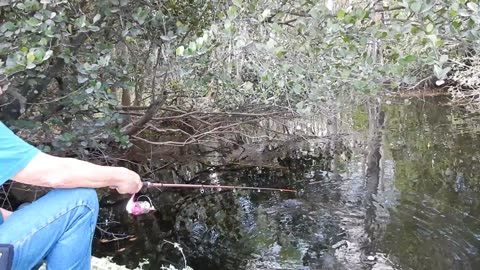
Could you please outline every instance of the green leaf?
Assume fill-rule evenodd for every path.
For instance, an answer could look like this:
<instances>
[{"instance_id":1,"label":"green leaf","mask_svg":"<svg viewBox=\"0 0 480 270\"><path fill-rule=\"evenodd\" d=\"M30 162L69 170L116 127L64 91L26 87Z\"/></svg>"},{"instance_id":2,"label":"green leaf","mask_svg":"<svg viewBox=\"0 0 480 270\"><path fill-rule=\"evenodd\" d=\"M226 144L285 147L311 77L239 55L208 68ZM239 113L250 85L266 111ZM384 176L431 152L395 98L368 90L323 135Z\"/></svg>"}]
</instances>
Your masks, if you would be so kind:
<instances>
[{"instance_id":1,"label":"green leaf","mask_svg":"<svg viewBox=\"0 0 480 270\"><path fill-rule=\"evenodd\" d=\"M13 23L9 21L7 22L6 22L1 25L0 26L0 33L2 33L8 31L12 31L16 30L16 25Z\"/></svg>"},{"instance_id":2,"label":"green leaf","mask_svg":"<svg viewBox=\"0 0 480 270\"><path fill-rule=\"evenodd\" d=\"M275 55L278 57L284 57L286 55L287 51L283 48L279 48L275 51Z\"/></svg>"},{"instance_id":3,"label":"green leaf","mask_svg":"<svg viewBox=\"0 0 480 270\"><path fill-rule=\"evenodd\" d=\"M189 43L189 45L188 49L190 53L192 53L196 51L197 49L196 43L192 41L192 42Z\"/></svg>"},{"instance_id":4,"label":"green leaf","mask_svg":"<svg viewBox=\"0 0 480 270\"><path fill-rule=\"evenodd\" d=\"M76 19L74 23L77 28L82 28L86 26L86 16L85 15L81 16L82 17Z\"/></svg>"},{"instance_id":5,"label":"green leaf","mask_svg":"<svg viewBox=\"0 0 480 270\"><path fill-rule=\"evenodd\" d=\"M458 16L458 12L454 10L449 10L449 14L450 18L454 18Z\"/></svg>"},{"instance_id":6,"label":"green leaf","mask_svg":"<svg viewBox=\"0 0 480 270\"><path fill-rule=\"evenodd\" d=\"M21 10L25 10L26 7L24 3L19 3L15 5L15 7Z\"/></svg>"},{"instance_id":7,"label":"green leaf","mask_svg":"<svg viewBox=\"0 0 480 270\"><path fill-rule=\"evenodd\" d=\"M84 76L80 74L78 75L77 76L77 81L79 84L86 83L84 82L88 81L88 77Z\"/></svg>"},{"instance_id":8,"label":"green leaf","mask_svg":"<svg viewBox=\"0 0 480 270\"><path fill-rule=\"evenodd\" d=\"M262 21L265 19L270 16L271 12L271 10L267 8L268 9L266 9L262 12L261 17L260 15Z\"/></svg>"},{"instance_id":9,"label":"green leaf","mask_svg":"<svg viewBox=\"0 0 480 270\"><path fill-rule=\"evenodd\" d=\"M410 7L410 8L413 12L418 13L420 12L422 7L422 3L420 2L415 2L411 4Z\"/></svg>"},{"instance_id":10,"label":"green leaf","mask_svg":"<svg viewBox=\"0 0 480 270\"><path fill-rule=\"evenodd\" d=\"M133 15L133 18L141 25L143 25L145 22L148 16L148 14L147 12L143 7L139 7Z\"/></svg>"},{"instance_id":11,"label":"green leaf","mask_svg":"<svg viewBox=\"0 0 480 270\"><path fill-rule=\"evenodd\" d=\"M101 19L101 15L100 14L96 14L93 19L93 24L94 24Z\"/></svg>"},{"instance_id":12,"label":"green leaf","mask_svg":"<svg viewBox=\"0 0 480 270\"><path fill-rule=\"evenodd\" d=\"M201 47L204 43L204 38L202 37L200 37L195 40L195 41L197 45L197 47Z\"/></svg>"},{"instance_id":13,"label":"green leaf","mask_svg":"<svg viewBox=\"0 0 480 270\"><path fill-rule=\"evenodd\" d=\"M233 32L233 28L232 24L230 20L226 20L224 24L224 27L227 32L231 33Z\"/></svg>"},{"instance_id":14,"label":"green leaf","mask_svg":"<svg viewBox=\"0 0 480 270\"><path fill-rule=\"evenodd\" d=\"M375 33L375 37L379 39L385 39L388 35L388 33L384 31L380 31Z\"/></svg>"},{"instance_id":15,"label":"green leaf","mask_svg":"<svg viewBox=\"0 0 480 270\"><path fill-rule=\"evenodd\" d=\"M37 59L38 61L42 61L39 59L43 59L43 58L45 54L45 50L42 48L34 48L36 49L32 49L33 54L34 52L35 59Z\"/></svg>"},{"instance_id":16,"label":"green leaf","mask_svg":"<svg viewBox=\"0 0 480 270\"><path fill-rule=\"evenodd\" d=\"M434 43L435 47L438 47L436 48L443 46L445 42L444 41L439 39L440 40L438 40Z\"/></svg>"},{"instance_id":17,"label":"green leaf","mask_svg":"<svg viewBox=\"0 0 480 270\"><path fill-rule=\"evenodd\" d=\"M360 20L364 19L368 17L368 11L364 9L357 9L355 13L355 17Z\"/></svg>"},{"instance_id":18,"label":"green leaf","mask_svg":"<svg viewBox=\"0 0 480 270\"><path fill-rule=\"evenodd\" d=\"M434 75L438 78L436 79L442 80L440 79L445 79L447 74L451 69L450 67L444 68L440 67L442 66L434 65Z\"/></svg>"},{"instance_id":19,"label":"green leaf","mask_svg":"<svg viewBox=\"0 0 480 270\"><path fill-rule=\"evenodd\" d=\"M443 79L447 77L447 73L450 72L451 68L452 67L447 67L443 69L442 68L442 73L439 75L443 76L439 79Z\"/></svg>"},{"instance_id":20,"label":"green leaf","mask_svg":"<svg viewBox=\"0 0 480 270\"><path fill-rule=\"evenodd\" d=\"M297 110L302 110L304 107L305 106L304 101L301 101L297 103L296 106Z\"/></svg>"},{"instance_id":21,"label":"green leaf","mask_svg":"<svg viewBox=\"0 0 480 270\"><path fill-rule=\"evenodd\" d=\"M445 64L448 60L449 56L448 58L448 55L441 55L439 59L439 61L441 65Z\"/></svg>"},{"instance_id":22,"label":"green leaf","mask_svg":"<svg viewBox=\"0 0 480 270\"><path fill-rule=\"evenodd\" d=\"M244 89L248 91L248 90L252 90L254 85L253 84L252 82L248 81L244 83Z\"/></svg>"},{"instance_id":23,"label":"green leaf","mask_svg":"<svg viewBox=\"0 0 480 270\"><path fill-rule=\"evenodd\" d=\"M30 51L27 55L27 61L30 62L34 62L35 60L35 56L33 51Z\"/></svg>"},{"instance_id":24,"label":"green leaf","mask_svg":"<svg viewBox=\"0 0 480 270\"><path fill-rule=\"evenodd\" d=\"M416 35L420 31L418 27L414 26L413 26L410 31L412 34Z\"/></svg>"},{"instance_id":25,"label":"green leaf","mask_svg":"<svg viewBox=\"0 0 480 270\"><path fill-rule=\"evenodd\" d=\"M87 94L91 94L94 90L94 88L92 87L87 87L89 88L85 89L85 91Z\"/></svg>"},{"instance_id":26,"label":"green leaf","mask_svg":"<svg viewBox=\"0 0 480 270\"><path fill-rule=\"evenodd\" d=\"M176 51L176 55L182 56L183 55L185 50L184 46L181 46L177 48Z\"/></svg>"},{"instance_id":27,"label":"green leaf","mask_svg":"<svg viewBox=\"0 0 480 270\"><path fill-rule=\"evenodd\" d=\"M434 27L435 26L431 23L429 23L426 27L426 31L427 33L431 33L433 31Z\"/></svg>"},{"instance_id":28,"label":"green leaf","mask_svg":"<svg viewBox=\"0 0 480 270\"><path fill-rule=\"evenodd\" d=\"M344 10L340 9L339 9L336 14L339 19L343 19L345 17L346 13Z\"/></svg>"},{"instance_id":29,"label":"green leaf","mask_svg":"<svg viewBox=\"0 0 480 270\"><path fill-rule=\"evenodd\" d=\"M476 13L477 11L478 13L478 4L474 2L468 2L467 5L468 8L472 11Z\"/></svg>"},{"instance_id":30,"label":"green leaf","mask_svg":"<svg viewBox=\"0 0 480 270\"><path fill-rule=\"evenodd\" d=\"M233 17L237 14L238 8L237 6L231 6L228 11L227 13L229 17Z\"/></svg>"},{"instance_id":31,"label":"green leaf","mask_svg":"<svg viewBox=\"0 0 480 270\"><path fill-rule=\"evenodd\" d=\"M412 62L416 60L416 57L413 55L409 55L405 57L401 59L400 58L400 62L403 64L407 64Z\"/></svg>"},{"instance_id":32,"label":"green leaf","mask_svg":"<svg viewBox=\"0 0 480 270\"><path fill-rule=\"evenodd\" d=\"M235 6L240 7L242 6L243 0L232 0L232 2Z\"/></svg>"},{"instance_id":33,"label":"green leaf","mask_svg":"<svg viewBox=\"0 0 480 270\"><path fill-rule=\"evenodd\" d=\"M38 26L42 24L42 22L41 22L37 19L34 17L30 17L29 19L25 21L27 24L33 27L34 27Z\"/></svg>"},{"instance_id":34,"label":"green leaf","mask_svg":"<svg viewBox=\"0 0 480 270\"><path fill-rule=\"evenodd\" d=\"M357 89L363 91L367 91L368 89L368 84L364 81L357 81L353 83L353 86Z\"/></svg>"},{"instance_id":35,"label":"green leaf","mask_svg":"<svg viewBox=\"0 0 480 270\"><path fill-rule=\"evenodd\" d=\"M95 26L91 26L90 25L89 30L93 32L98 32L100 29L100 27L93 25Z\"/></svg>"}]
</instances>

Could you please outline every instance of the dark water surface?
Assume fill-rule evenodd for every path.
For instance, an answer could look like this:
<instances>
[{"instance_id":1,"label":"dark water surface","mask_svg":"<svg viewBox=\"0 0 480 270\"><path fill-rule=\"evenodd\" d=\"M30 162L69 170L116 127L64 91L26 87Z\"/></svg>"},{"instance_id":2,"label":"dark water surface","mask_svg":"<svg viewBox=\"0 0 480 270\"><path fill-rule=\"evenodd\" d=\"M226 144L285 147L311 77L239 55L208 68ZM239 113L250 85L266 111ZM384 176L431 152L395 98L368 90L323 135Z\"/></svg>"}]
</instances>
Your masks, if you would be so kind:
<instances>
[{"instance_id":1,"label":"dark water surface","mask_svg":"<svg viewBox=\"0 0 480 270\"><path fill-rule=\"evenodd\" d=\"M373 105L360 108L352 117L354 123L353 135L345 139L350 151L339 150L331 155L322 155L312 146L299 146L298 152L278 159L278 166L286 169L266 168L208 171L198 175L197 180L205 182L267 186L293 187L301 191L296 195L273 193L243 192L153 191L148 193L159 211L153 214L133 218L125 215L121 204L117 205L105 199L100 222L105 231L118 233L117 237L134 234L136 238L95 244L95 254L99 256L113 256L114 262L137 268L139 261L148 260L142 269L159 269L161 265L173 264L180 268L183 260L179 251L164 240L180 243L189 265L195 269L436 269L480 269L480 175L479 118L436 102L411 100L409 104ZM112 239L112 235L99 233L97 238Z\"/></svg>"}]
</instances>

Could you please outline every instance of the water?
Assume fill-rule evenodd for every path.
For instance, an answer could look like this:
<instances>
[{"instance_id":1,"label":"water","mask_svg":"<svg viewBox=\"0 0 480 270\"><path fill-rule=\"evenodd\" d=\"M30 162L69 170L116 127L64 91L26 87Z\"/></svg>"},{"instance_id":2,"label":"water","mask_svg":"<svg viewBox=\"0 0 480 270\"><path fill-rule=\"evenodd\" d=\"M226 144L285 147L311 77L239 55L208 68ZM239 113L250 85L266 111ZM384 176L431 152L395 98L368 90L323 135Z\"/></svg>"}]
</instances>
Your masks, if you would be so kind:
<instances>
[{"instance_id":1,"label":"water","mask_svg":"<svg viewBox=\"0 0 480 270\"><path fill-rule=\"evenodd\" d=\"M176 242L182 247L189 265L196 269L437 269L480 269L480 174L478 136L479 122L477 117L434 101L411 100L407 103L384 105L374 104L358 110L353 117L355 128L347 139L351 152L337 151L331 155L288 155L278 159L278 163L289 170L257 168L236 170L208 171L197 178L204 181L242 184L266 186L293 187L300 191L298 195L274 193L208 191L204 194L190 191L166 191L149 193L159 211L155 214L134 218L126 216L122 210L122 205L109 204L106 198L101 216L103 229L120 234L116 238L134 234L135 238L95 244L95 254L101 256L113 256L114 261L134 268L143 260L149 261L143 269L158 269L162 265L175 264L178 268L183 262L181 253L163 240ZM112 235L98 233L97 238L112 239Z\"/></svg>"}]
</instances>

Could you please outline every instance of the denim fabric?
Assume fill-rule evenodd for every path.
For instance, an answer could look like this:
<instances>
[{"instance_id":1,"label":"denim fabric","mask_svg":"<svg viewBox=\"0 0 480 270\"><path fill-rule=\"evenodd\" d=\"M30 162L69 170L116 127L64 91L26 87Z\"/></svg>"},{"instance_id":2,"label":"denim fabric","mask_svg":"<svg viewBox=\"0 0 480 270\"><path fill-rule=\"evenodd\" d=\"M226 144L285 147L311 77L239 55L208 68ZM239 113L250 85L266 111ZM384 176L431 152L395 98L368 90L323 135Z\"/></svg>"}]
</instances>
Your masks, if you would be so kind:
<instances>
[{"instance_id":1,"label":"denim fabric","mask_svg":"<svg viewBox=\"0 0 480 270\"><path fill-rule=\"evenodd\" d=\"M94 189L58 189L50 192L36 201L14 212L0 227L0 243L9 243L14 245L14 255L13 270L21 270L32 269L44 259L47 264L47 269L59 269L63 270L72 269L90 269L92 239L98 215L98 199Z\"/></svg>"}]
</instances>

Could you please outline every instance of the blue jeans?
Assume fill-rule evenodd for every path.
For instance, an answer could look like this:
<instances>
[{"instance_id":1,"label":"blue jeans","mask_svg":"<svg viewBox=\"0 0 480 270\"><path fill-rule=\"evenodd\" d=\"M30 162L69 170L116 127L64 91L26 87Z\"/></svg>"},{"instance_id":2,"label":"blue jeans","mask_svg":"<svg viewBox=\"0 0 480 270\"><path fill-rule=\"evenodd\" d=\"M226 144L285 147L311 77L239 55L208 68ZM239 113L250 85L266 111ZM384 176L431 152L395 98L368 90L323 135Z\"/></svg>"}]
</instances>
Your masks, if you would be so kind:
<instances>
[{"instance_id":1,"label":"blue jeans","mask_svg":"<svg viewBox=\"0 0 480 270\"><path fill-rule=\"evenodd\" d=\"M33 268L46 259L47 269L77 269L81 270L90 268L92 241L98 214L98 199L94 189L56 189L30 204L13 213L0 227L0 243L8 243L14 245L14 253L13 270L24 270Z\"/></svg>"}]
</instances>

